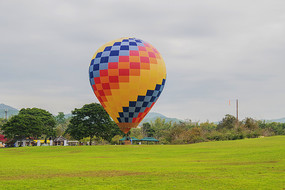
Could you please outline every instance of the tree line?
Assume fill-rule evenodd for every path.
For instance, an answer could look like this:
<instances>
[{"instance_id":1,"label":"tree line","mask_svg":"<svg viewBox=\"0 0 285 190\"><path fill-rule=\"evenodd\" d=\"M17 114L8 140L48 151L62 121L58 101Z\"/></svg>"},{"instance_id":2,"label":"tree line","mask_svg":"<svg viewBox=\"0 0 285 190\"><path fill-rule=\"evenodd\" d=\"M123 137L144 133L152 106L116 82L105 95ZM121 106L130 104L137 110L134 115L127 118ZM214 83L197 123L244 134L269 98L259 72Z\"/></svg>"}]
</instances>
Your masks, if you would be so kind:
<instances>
[{"instance_id":1,"label":"tree line","mask_svg":"<svg viewBox=\"0 0 285 190\"><path fill-rule=\"evenodd\" d=\"M118 144L120 139L125 135L111 119L107 113L101 105L96 103L85 104L82 108L75 108L72 112L72 117L66 118L63 112L59 112L57 116L53 116L50 112L39 108L31 108L21 109L18 115L12 116L8 120L0 119L0 135L3 134L1 139L18 139L22 138L39 139L52 139L59 136L63 136L69 140L77 140L81 142L89 142L90 146L94 141L98 144ZM141 139L145 137L154 137L164 144L185 144L209 141L232 140L247 138L254 138L262 136L285 135L285 123L281 123L260 121L249 118L240 121L231 115L226 115L220 122L216 124L212 122L204 122L200 123L189 120L177 123L167 122L164 119L158 118L153 122L147 123L143 123L142 127L132 129L127 135Z\"/></svg>"}]
</instances>

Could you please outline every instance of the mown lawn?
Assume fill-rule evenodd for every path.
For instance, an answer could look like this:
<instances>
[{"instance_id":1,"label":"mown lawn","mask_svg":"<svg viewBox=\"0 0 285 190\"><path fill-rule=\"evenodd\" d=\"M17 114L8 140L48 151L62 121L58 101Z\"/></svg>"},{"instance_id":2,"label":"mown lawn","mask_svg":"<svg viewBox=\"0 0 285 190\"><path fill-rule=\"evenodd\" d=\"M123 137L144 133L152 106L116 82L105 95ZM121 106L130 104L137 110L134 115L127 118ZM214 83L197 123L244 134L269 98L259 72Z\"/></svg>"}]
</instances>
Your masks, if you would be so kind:
<instances>
[{"instance_id":1,"label":"mown lawn","mask_svg":"<svg viewBox=\"0 0 285 190\"><path fill-rule=\"evenodd\" d=\"M127 146L111 145L103 146L55 147L29 147L0 149L0 189L120 189L206 189L276 189L285 190L285 136L272 137L231 141L211 142L187 145L133 145Z\"/></svg>"}]
</instances>

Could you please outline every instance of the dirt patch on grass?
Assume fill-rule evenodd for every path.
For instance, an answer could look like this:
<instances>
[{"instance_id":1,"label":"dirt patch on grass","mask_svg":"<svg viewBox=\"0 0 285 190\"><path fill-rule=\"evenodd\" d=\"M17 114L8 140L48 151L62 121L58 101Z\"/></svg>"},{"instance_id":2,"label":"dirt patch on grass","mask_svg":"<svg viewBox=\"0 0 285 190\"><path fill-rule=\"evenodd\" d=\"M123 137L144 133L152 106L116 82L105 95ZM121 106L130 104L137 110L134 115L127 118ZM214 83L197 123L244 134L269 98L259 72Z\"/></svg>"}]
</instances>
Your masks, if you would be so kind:
<instances>
[{"instance_id":1,"label":"dirt patch on grass","mask_svg":"<svg viewBox=\"0 0 285 190\"><path fill-rule=\"evenodd\" d=\"M113 177L126 176L130 176L143 175L147 173L143 172L136 172L117 170L112 170L110 171L82 171L74 173L66 173L46 174L32 174L13 176L1 176L0 178L3 180L15 180L34 179L55 178L59 178L74 177Z\"/></svg>"},{"instance_id":2,"label":"dirt patch on grass","mask_svg":"<svg viewBox=\"0 0 285 190\"><path fill-rule=\"evenodd\" d=\"M237 162L225 163L222 164L226 165L250 165L263 164L272 163L276 163L279 161L266 161L262 162Z\"/></svg>"},{"instance_id":3,"label":"dirt patch on grass","mask_svg":"<svg viewBox=\"0 0 285 190\"><path fill-rule=\"evenodd\" d=\"M74 154L82 152L83 151L77 150L73 151L71 151L68 153Z\"/></svg>"}]
</instances>

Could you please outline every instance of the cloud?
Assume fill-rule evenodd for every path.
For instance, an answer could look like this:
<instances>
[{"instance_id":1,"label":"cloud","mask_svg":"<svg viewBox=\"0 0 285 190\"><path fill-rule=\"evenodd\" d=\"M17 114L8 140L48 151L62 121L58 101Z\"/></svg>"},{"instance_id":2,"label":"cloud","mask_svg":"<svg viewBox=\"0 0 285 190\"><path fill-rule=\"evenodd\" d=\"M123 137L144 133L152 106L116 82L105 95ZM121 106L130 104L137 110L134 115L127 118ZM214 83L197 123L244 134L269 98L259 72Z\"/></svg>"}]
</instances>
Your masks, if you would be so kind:
<instances>
[{"instance_id":1,"label":"cloud","mask_svg":"<svg viewBox=\"0 0 285 190\"><path fill-rule=\"evenodd\" d=\"M283 8L285 3L281 1L241 1L231 2L223 0L213 1L133 1L129 0L117 1L113 0L101 1L28 1L2 1L0 8L0 33L1 37L0 52L0 80L1 92L0 101L17 108L26 107L40 107L56 113L60 111L69 112L74 108L97 100L93 94L88 79L88 67L92 56L99 47L109 41L125 36L134 36L150 42L160 51L166 63L168 75L165 89L153 110L158 111L171 117L186 118L194 120L219 120L227 113L235 114L235 110L227 107L228 99L240 98L241 110L241 117L251 116L257 118L276 118L284 116L281 108L285 103L283 99L284 61L285 40L283 36L285 32L285 15Z\"/></svg>"}]
</instances>

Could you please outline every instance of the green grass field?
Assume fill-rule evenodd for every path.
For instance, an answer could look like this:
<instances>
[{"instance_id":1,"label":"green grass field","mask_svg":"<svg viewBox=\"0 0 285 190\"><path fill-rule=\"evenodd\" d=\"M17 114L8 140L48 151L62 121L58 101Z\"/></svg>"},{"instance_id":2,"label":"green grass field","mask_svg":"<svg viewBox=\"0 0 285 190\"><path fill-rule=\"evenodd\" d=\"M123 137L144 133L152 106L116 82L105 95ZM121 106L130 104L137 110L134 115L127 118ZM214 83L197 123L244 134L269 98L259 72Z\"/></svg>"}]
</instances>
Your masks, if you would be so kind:
<instances>
[{"instance_id":1,"label":"green grass field","mask_svg":"<svg viewBox=\"0 0 285 190\"><path fill-rule=\"evenodd\" d=\"M285 190L285 136L272 137L231 141L210 142L187 145L131 145L127 146L111 145L102 146L56 147L34 147L12 148L0 149L0 189L120 189L215 189L275 189Z\"/></svg>"}]
</instances>

